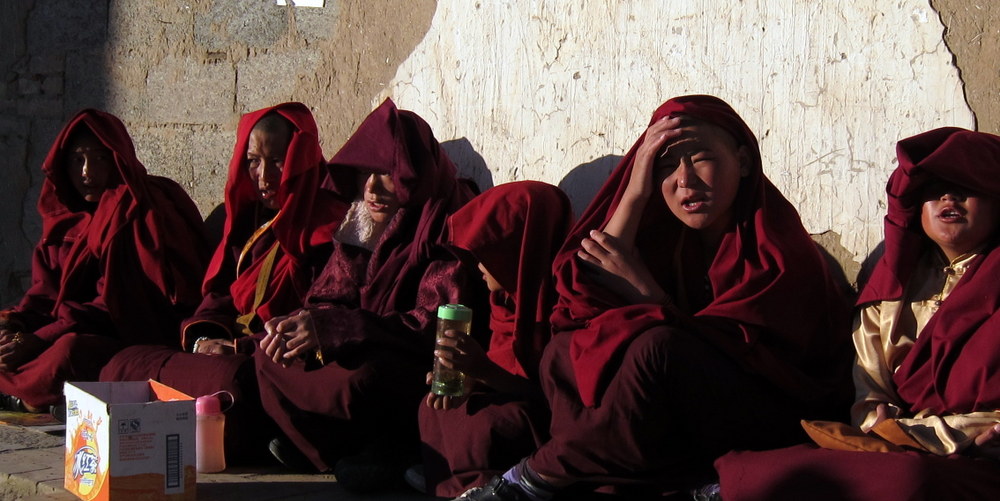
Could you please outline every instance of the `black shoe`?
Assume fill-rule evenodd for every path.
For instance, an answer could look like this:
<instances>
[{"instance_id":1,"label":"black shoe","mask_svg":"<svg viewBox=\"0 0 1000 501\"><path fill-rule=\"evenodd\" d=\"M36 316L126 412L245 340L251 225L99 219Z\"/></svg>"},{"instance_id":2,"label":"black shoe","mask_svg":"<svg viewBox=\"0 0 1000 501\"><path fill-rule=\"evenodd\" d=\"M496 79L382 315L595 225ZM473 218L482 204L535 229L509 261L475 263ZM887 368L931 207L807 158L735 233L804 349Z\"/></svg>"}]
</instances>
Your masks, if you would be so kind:
<instances>
[{"instance_id":1,"label":"black shoe","mask_svg":"<svg viewBox=\"0 0 1000 501\"><path fill-rule=\"evenodd\" d=\"M280 437L276 437L269 442L268 448L270 452L281 464L290 469L297 472L310 473L318 473L317 469L307 457L292 443L287 439Z\"/></svg>"},{"instance_id":2,"label":"black shoe","mask_svg":"<svg viewBox=\"0 0 1000 501\"><path fill-rule=\"evenodd\" d=\"M50 415L54 417L58 421L62 424L67 424L67 408L64 402L57 404L49 406L49 411Z\"/></svg>"},{"instance_id":3,"label":"black shoe","mask_svg":"<svg viewBox=\"0 0 1000 501\"><path fill-rule=\"evenodd\" d=\"M416 464L407 469L404 474L404 479L409 486L423 494L427 494L426 481L423 464Z\"/></svg>"},{"instance_id":4,"label":"black shoe","mask_svg":"<svg viewBox=\"0 0 1000 501\"><path fill-rule=\"evenodd\" d=\"M15 396L0 393L0 411L27 412L27 409L25 408L21 399Z\"/></svg>"},{"instance_id":5,"label":"black shoe","mask_svg":"<svg viewBox=\"0 0 1000 501\"><path fill-rule=\"evenodd\" d=\"M484 487L477 487L470 489L452 501L528 501L528 497L521 491L519 487L509 482L501 476L494 476Z\"/></svg>"}]
</instances>

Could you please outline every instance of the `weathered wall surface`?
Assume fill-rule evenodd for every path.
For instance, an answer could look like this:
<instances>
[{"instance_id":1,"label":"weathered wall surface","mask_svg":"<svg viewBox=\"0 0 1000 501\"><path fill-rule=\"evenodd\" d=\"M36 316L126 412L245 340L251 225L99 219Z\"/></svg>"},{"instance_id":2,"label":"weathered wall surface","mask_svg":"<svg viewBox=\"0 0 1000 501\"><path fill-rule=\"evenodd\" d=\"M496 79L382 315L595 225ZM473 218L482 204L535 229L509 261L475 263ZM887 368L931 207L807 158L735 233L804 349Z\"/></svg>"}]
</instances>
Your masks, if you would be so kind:
<instances>
[{"instance_id":1,"label":"weathered wall surface","mask_svg":"<svg viewBox=\"0 0 1000 501\"><path fill-rule=\"evenodd\" d=\"M466 136L490 169L496 183L531 177L563 186L580 208L590 198L595 180L602 178L645 128L652 110L668 97L692 93L716 94L734 105L759 137L767 174L800 210L806 226L814 234L834 232L849 262L861 262L881 240L885 180L894 167L894 141L941 125L974 126L951 51L942 41L944 28L926 0L851 2L772 1L714 2L692 0L673 2L665 10L662 2L631 2L615 8L583 2L476 2L474 9L461 2L440 2L431 30L384 93L406 106L423 111L441 137Z\"/></svg>"},{"instance_id":2,"label":"weathered wall surface","mask_svg":"<svg viewBox=\"0 0 1000 501\"><path fill-rule=\"evenodd\" d=\"M899 138L939 125L958 125L996 132L1000 125L997 73L999 6L965 0L912 0L857 2L677 0L667 9L657 0L604 5L591 2L328 0L322 9L278 7L273 0L111 0L92 2L65 0L25 0L0 3L0 143L6 180L0 200L0 305L16 301L28 284L31 249L41 233L35 204L41 184L39 165L62 122L83 106L101 107L119 115L133 133L139 155L152 173L170 176L186 187L206 216L220 201L239 114L283 101L300 100L313 107L329 157L375 104L386 94L425 117L465 173L486 186L518 179L537 179L564 186L579 209L642 130L650 112L665 98L686 93L715 93L731 102L760 136L768 174L801 210L807 226L844 264L849 277L880 239L884 181L894 165L891 145Z\"/></svg>"},{"instance_id":3,"label":"weathered wall surface","mask_svg":"<svg viewBox=\"0 0 1000 501\"><path fill-rule=\"evenodd\" d=\"M931 0L931 5L939 12L941 20L946 28L944 39L954 56L966 89L967 100L977 117L977 130L1000 134L1000 3L984 0Z\"/></svg>"},{"instance_id":4,"label":"weathered wall surface","mask_svg":"<svg viewBox=\"0 0 1000 501\"><path fill-rule=\"evenodd\" d=\"M42 181L39 167L62 123L82 107L97 107L119 115L131 131L139 157L151 173L171 177L185 186L206 217L222 200L226 171L240 114L291 99L308 103L316 117L329 157L370 110L369 104L428 30L435 8L434 1L420 0L402 3L391 0L327 1L324 9L280 7L272 0L115 0L88 2L69 0L23 0L0 3L0 76L0 146L4 147L3 171L7 177L0 203L0 305L16 302L30 282L30 254L41 232L35 205Z\"/></svg>"}]
</instances>

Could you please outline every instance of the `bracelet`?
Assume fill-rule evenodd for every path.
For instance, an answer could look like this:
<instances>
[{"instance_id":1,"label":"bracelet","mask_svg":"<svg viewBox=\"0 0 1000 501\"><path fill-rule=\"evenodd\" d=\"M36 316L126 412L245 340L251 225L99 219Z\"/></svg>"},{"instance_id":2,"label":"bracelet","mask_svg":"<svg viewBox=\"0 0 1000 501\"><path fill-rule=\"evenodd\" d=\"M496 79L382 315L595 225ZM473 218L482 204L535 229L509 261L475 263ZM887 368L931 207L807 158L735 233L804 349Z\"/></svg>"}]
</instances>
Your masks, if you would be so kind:
<instances>
[{"instance_id":1,"label":"bracelet","mask_svg":"<svg viewBox=\"0 0 1000 501\"><path fill-rule=\"evenodd\" d=\"M192 353L198 353L199 344L202 342L212 339L206 336L203 336L196 339L193 344Z\"/></svg>"}]
</instances>

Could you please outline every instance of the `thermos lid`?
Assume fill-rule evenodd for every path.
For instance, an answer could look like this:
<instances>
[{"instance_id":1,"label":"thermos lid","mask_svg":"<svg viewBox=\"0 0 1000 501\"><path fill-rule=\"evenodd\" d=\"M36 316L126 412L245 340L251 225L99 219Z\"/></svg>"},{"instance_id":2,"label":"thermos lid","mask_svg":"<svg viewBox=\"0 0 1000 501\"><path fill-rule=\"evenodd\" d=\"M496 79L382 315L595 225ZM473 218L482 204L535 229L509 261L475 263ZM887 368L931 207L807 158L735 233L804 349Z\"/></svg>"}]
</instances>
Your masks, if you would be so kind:
<instances>
[{"instance_id":1,"label":"thermos lid","mask_svg":"<svg viewBox=\"0 0 1000 501\"><path fill-rule=\"evenodd\" d=\"M200 415L213 414L221 414L221 402L217 395L206 395L196 398L196 414Z\"/></svg>"},{"instance_id":2,"label":"thermos lid","mask_svg":"<svg viewBox=\"0 0 1000 501\"><path fill-rule=\"evenodd\" d=\"M439 319L467 322L471 321L472 315L472 310L464 305L458 304L447 304L439 306L437 315Z\"/></svg>"}]
</instances>

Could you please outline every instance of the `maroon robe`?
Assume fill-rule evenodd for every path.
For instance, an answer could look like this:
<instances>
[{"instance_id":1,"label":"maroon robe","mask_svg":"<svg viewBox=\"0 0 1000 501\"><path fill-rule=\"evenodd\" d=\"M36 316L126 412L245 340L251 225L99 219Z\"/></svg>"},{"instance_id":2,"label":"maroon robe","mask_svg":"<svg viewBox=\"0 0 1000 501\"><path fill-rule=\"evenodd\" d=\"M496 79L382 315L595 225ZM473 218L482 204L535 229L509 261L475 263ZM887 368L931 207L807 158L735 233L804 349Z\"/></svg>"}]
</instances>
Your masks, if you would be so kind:
<instances>
[{"instance_id":1,"label":"maroon robe","mask_svg":"<svg viewBox=\"0 0 1000 501\"><path fill-rule=\"evenodd\" d=\"M346 211L347 204L325 187L328 177L313 116L306 106L300 103L285 103L243 115L239 125L225 195L227 216L223 236L205 276L203 287L205 297L195 314L183 323L183 346L189 350L198 336L237 339L238 349L235 355L206 355L178 351L181 342L170 348L145 346L128 348L112 358L100 375L102 381L114 381L154 379L195 397L222 391L229 392L235 402L228 410L225 437L227 459L230 464L254 463L267 455L266 445L275 431L261 406L251 356L258 341L257 337L247 336L236 320L239 315L256 314L250 326L262 331L263 322L275 315L287 314L302 306L305 292L330 255L332 234ZM257 188L248 174L247 153L250 134L257 123L268 113L277 113L292 123L292 135L285 157L278 193L280 209L276 215L266 215L258 200ZM258 237L247 251L238 273L237 263L245 245L260 225L267 221L262 217L274 217L272 225ZM266 277L259 276L272 245L278 247L271 273ZM254 308L257 283L264 279L263 300Z\"/></svg>"},{"instance_id":2,"label":"maroon robe","mask_svg":"<svg viewBox=\"0 0 1000 501\"><path fill-rule=\"evenodd\" d=\"M61 398L63 381L95 380L102 365L122 346L144 343L175 345L179 320L191 312L200 298L196 276L204 271L207 258L207 242L199 211L183 189L170 179L149 175L136 157L133 142L121 121L112 115L96 110L84 110L71 119L54 142L43 164L45 178L38 204L43 224L43 235L33 255L32 285L18 305L2 313L3 317L25 332L32 332L51 346L15 371L0 373L0 393L16 395L35 408L57 403ZM90 130L113 154L118 183L110 184L95 207L89 207L75 189L67 173L66 148L73 132L82 126Z\"/></svg>"},{"instance_id":3,"label":"maroon robe","mask_svg":"<svg viewBox=\"0 0 1000 501\"><path fill-rule=\"evenodd\" d=\"M992 460L976 459L959 455L942 457L921 453L881 453L825 450L807 446L765 452L728 454L716 463L725 500L788 499L819 499L823 489L850 494L850 499L895 501L961 499L1000 499L1000 464ZM898 394L913 413L928 408L941 415L1000 410L1000 282L1000 253L997 249L1000 229L996 229L982 254L971 263L959 283L928 322L892 377ZM885 220L885 250L859 298L858 306L880 301L900 300L921 256L935 245L924 233L921 222L922 188L935 180L943 180L1000 201L1000 136L954 128L940 128L898 142L897 149L899 164L887 184L888 210ZM802 483L801 478L818 478L823 484Z\"/></svg>"},{"instance_id":4,"label":"maroon robe","mask_svg":"<svg viewBox=\"0 0 1000 501\"><path fill-rule=\"evenodd\" d=\"M449 243L461 253L471 254L465 265L475 270L476 263L481 263L504 289L490 295L490 337L487 357L511 374L528 378L537 385L537 366L550 336L549 316L555 299L551 278L551 263L569 228L572 218L571 208L565 194L556 187L535 181L506 183L483 193L448 219ZM454 497L471 487L481 485L539 446L547 436L548 412L544 403L479 387L458 409L436 410L420 403L419 414L425 476L428 492L438 496Z\"/></svg>"},{"instance_id":5,"label":"maroon robe","mask_svg":"<svg viewBox=\"0 0 1000 501\"><path fill-rule=\"evenodd\" d=\"M392 175L400 207L372 251L337 242L333 254L309 292L306 303L316 326L324 366L316 368L313 361L298 360L288 368L276 364L259 349L255 355L261 398L265 408L284 433L321 472L332 468L337 459L376 437L398 436L415 441L416 405L426 389L423 376L431 365L437 306L461 301L465 278L458 261L438 243L444 228L446 217L470 199L473 193L455 177L456 171L425 122L414 113L397 109L388 99L367 117L357 130L330 162L336 191L351 200L358 190L358 172L377 172ZM408 449L409 443L399 443L400 450Z\"/></svg>"},{"instance_id":6,"label":"maroon robe","mask_svg":"<svg viewBox=\"0 0 1000 501\"><path fill-rule=\"evenodd\" d=\"M650 124L665 116L687 115L725 129L750 155L750 164L731 208L734 216L711 263L703 262L699 236L673 216L660 197L652 196L642 216L635 245L654 277L674 301L670 304L627 304L591 280L576 254L590 230L603 228L612 216L628 184L640 138L612 174L578 222L554 263L558 299L552 318L555 335L542 361L542 383L552 409L552 439L529 458L528 466L539 473L560 479L637 485L650 491L679 489L711 473L711 461L733 447L762 447L793 443L802 436L797 421L801 417L826 415L831 407L844 405L850 395L848 303L792 206L763 174L756 137L728 104L711 96L689 96L667 100L653 115Z\"/></svg>"},{"instance_id":7,"label":"maroon robe","mask_svg":"<svg viewBox=\"0 0 1000 501\"><path fill-rule=\"evenodd\" d=\"M317 126L311 112L302 103L285 103L243 115L239 125L225 193L226 219L223 238L212 259L203 284L204 300L195 315L184 323L184 346L190 349L195 337L190 332L213 327L209 337L235 338L244 333L242 326L236 324L236 317L254 313L249 332L261 332L263 323L274 316L285 315L301 307L305 293L330 255L332 236L349 206L328 188L328 173L319 142ZM246 156L251 132L259 120L269 113L277 113L292 123L293 132L286 154L277 197L280 208L276 216L267 214L258 200L257 187L249 175ZM256 230L273 216L273 222L240 262L241 252ZM268 252L275 244L278 250L269 276L261 278ZM259 281L265 284L261 300L255 308L255 295Z\"/></svg>"}]
</instances>

